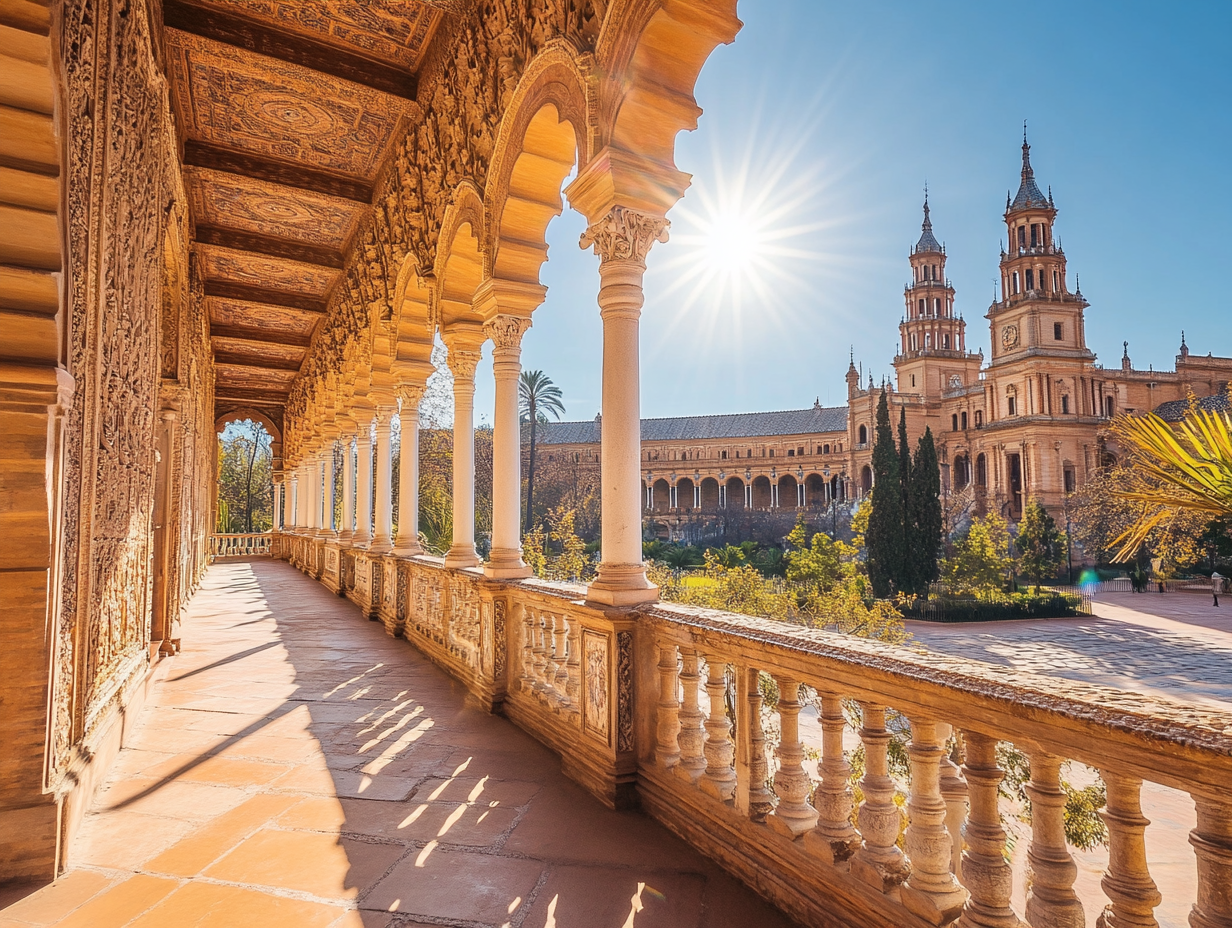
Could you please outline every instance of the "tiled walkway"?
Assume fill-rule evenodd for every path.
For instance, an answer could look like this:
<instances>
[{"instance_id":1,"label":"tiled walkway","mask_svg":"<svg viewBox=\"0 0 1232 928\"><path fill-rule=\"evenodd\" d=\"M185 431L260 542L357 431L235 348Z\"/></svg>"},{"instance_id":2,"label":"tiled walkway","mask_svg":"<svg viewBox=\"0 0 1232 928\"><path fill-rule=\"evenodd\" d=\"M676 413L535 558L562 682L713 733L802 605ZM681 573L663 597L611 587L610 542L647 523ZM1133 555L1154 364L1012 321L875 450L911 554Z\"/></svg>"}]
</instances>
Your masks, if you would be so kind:
<instances>
[{"instance_id":1,"label":"tiled walkway","mask_svg":"<svg viewBox=\"0 0 1232 928\"><path fill-rule=\"evenodd\" d=\"M1017 670L1083 681L1227 709L1232 707L1232 597L1225 598L1221 607L1215 608L1209 595L1192 593L1150 594L1111 593L1098 595L1093 603L1094 616L1087 618L944 625L921 622L906 623L917 644L938 652L1009 666Z\"/></svg>"},{"instance_id":2,"label":"tiled walkway","mask_svg":"<svg viewBox=\"0 0 1232 928\"><path fill-rule=\"evenodd\" d=\"M193 602L184 632L185 651L174 659L73 848L74 868L60 880L0 911L0 927L120 928L249 928L253 926L404 928L422 925L599 928L714 926L787 928L782 915L639 813L610 812L561 775L557 758L511 724L469 705L464 692L404 642L389 638L352 606L282 562L256 559L215 565Z\"/></svg>"}]
</instances>

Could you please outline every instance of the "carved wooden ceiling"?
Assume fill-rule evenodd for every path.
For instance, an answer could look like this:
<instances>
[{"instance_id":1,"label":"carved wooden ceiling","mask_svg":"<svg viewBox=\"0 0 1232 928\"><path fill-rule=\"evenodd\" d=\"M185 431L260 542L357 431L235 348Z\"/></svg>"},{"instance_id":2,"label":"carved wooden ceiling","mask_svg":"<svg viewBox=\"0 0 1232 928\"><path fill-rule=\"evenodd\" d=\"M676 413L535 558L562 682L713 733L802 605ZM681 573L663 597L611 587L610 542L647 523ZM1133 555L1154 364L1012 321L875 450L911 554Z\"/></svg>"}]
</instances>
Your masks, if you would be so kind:
<instances>
[{"instance_id":1,"label":"carved wooden ceiling","mask_svg":"<svg viewBox=\"0 0 1232 928\"><path fill-rule=\"evenodd\" d=\"M417 75L441 22L458 0L164 0L165 51L185 169L184 173L217 365L216 404L219 415L239 407L259 407L277 421L340 277L348 247L369 212L373 189L394 147L419 115Z\"/></svg>"}]
</instances>

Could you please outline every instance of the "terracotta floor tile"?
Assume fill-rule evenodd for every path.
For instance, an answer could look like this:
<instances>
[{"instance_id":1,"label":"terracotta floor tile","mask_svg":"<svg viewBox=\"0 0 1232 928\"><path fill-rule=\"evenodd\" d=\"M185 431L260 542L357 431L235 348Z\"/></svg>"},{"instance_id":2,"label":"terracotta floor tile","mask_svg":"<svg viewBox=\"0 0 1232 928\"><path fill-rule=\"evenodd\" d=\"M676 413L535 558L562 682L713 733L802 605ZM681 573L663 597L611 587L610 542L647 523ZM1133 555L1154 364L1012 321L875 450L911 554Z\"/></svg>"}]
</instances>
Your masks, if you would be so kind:
<instances>
[{"instance_id":1,"label":"terracotta floor tile","mask_svg":"<svg viewBox=\"0 0 1232 928\"><path fill-rule=\"evenodd\" d=\"M425 843L434 840L444 844L478 847L490 847L510 829L518 812L512 807L489 807L485 804L417 802L393 803L343 799L342 804L346 814L346 821L341 830L345 833L361 834L407 843Z\"/></svg>"},{"instance_id":2,"label":"terracotta floor tile","mask_svg":"<svg viewBox=\"0 0 1232 928\"><path fill-rule=\"evenodd\" d=\"M289 767L284 764L265 763L258 761L212 755L192 757L186 763L181 756L158 765L146 771L145 776L168 779L178 782L198 782L240 787L266 785L284 774Z\"/></svg>"},{"instance_id":3,"label":"terracotta floor tile","mask_svg":"<svg viewBox=\"0 0 1232 928\"><path fill-rule=\"evenodd\" d=\"M83 822L78 841L71 850L70 859L73 865L85 864L115 869L140 870L145 863L191 831L194 824L187 821L128 811L114 811L89 815Z\"/></svg>"},{"instance_id":4,"label":"terracotta floor tile","mask_svg":"<svg viewBox=\"0 0 1232 928\"><path fill-rule=\"evenodd\" d=\"M660 873L638 869L565 867L554 869L538 892L534 907L523 922L523 928L621 928L631 922L639 928L697 928L701 916L704 879L696 874Z\"/></svg>"},{"instance_id":5,"label":"terracotta floor tile","mask_svg":"<svg viewBox=\"0 0 1232 928\"><path fill-rule=\"evenodd\" d=\"M323 764L307 764L294 766L270 784L271 789L298 793L333 796L337 793L334 778Z\"/></svg>"},{"instance_id":6,"label":"terracotta floor tile","mask_svg":"<svg viewBox=\"0 0 1232 928\"><path fill-rule=\"evenodd\" d=\"M429 847L418 853L411 853L359 903L361 908L385 912L404 913L416 916L499 925L506 921L523 903L536 884L542 871L542 865L536 861L480 854L447 851Z\"/></svg>"},{"instance_id":7,"label":"terracotta floor tile","mask_svg":"<svg viewBox=\"0 0 1232 928\"><path fill-rule=\"evenodd\" d=\"M5 918L18 919L26 923L42 926L56 924L70 912L104 889L112 882L111 878L90 870L75 870L19 901L5 908L0 914Z\"/></svg>"},{"instance_id":8,"label":"terracotta floor tile","mask_svg":"<svg viewBox=\"0 0 1232 928\"><path fill-rule=\"evenodd\" d=\"M302 734L296 738L271 736L256 734L242 738L235 742L225 746L216 752L217 756L259 760L284 764L299 763L321 752L315 738Z\"/></svg>"},{"instance_id":9,"label":"terracotta floor tile","mask_svg":"<svg viewBox=\"0 0 1232 928\"><path fill-rule=\"evenodd\" d=\"M369 879L376 880L403 852L402 848L391 846L340 842L336 836L316 832L275 830L266 828L239 843L232 851L205 870L205 875L215 879L303 892L326 898L352 899Z\"/></svg>"},{"instance_id":10,"label":"terracotta floor tile","mask_svg":"<svg viewBox=\"0 0 1232 928\"><path fill-rule=\"evenodd\" d=\"M58 928L120 928L151 908L175 890L178 881L137 874L85 903L58 924Z\"/></svg>"},{"instance_id":11,"label":"terracotta floor tile","mask_svg":"<svg viewBox=\"0 0 1232 928\"><path fill-rule=\"evenodd\" d=\"M343 914L340 907L277 896L238 887L189 882L131 924L128 928L259 928L327 928Z\"/></svg>"},{"instance_id":12,"label":"terracotta floor tile","mask_svg":"<svg viewBox=\"0 0 1232 928\"><path fill-rule=\"evenodd\" d=\"M345 820L345 814L339 800L333 797L313 797L300 800L275 820L278 825L285 828L339 833Z\"/></svg>"},{"instance_id":13,"label":"terracotta floor tile","mask_svg":"<svg viewBox=\"0 0 1232 928\"><path fill-rule=\"evenodd\" d=\"M295 804L297 800L293 796L274 794L264 794L255 796L228 812L191 832L174 845L147 862L143 869L149 872L191 877L225 854L245 837L257 830L268 821Z\"/></svg>"},{"instance_id":14,"label":"terracotta floor tile","mask_svg":"<svg viewBox=\"0 0 1232 928\"><path fill-rule=\"evenodd\" d=\"M97 811L118 810L135 811L193 821L201 821L226 812L246 799L248 794L242 789L183 780L168 780L145 777L132 777L111 785L96 800L95 807Z\"/></svg>"},{"instance_id":15,"label":"terracotta floor tile","mask_svg":"<svg viewBox=\"0 0 1232 928\"><path fill-rule=\"evenodd\" d=\"M525 781L502 780L489 776L474 777L466 776L426 779L420 785L412 798L421 801L470 802L485 805L492 803L515 807L525 805L541 788L540 784Z\"/></svg>"}]
</instances>

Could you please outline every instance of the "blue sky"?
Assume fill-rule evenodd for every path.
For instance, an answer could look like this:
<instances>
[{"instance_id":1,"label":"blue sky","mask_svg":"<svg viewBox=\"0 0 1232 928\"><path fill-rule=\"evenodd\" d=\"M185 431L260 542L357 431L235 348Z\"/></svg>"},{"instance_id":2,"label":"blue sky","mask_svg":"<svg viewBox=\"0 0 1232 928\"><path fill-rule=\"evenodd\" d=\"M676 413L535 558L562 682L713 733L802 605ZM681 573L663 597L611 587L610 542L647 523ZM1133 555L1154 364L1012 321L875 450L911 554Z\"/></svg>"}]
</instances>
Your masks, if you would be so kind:
<instances>
[{"instance_id":1,"label":"blue sky","mask_svg":"<svg viewBox=\"0 0 1232 928\"><path fill-rule=\"evenodd\" d=\"M1022 124L1027 119L1037 181L1052 190L1059 210L1056 231L1087 299L1087 341L1104 365L1118 366L1124 339L1136 367L1172 368L1182 327L1192 352L1232 355L1232 310L1222 278L1232 264L1232 2L1009 4L742 0L738 11L745 24L733 45L716 49L697 82L700 128L677 138L677 166L693 175L693 185L672 214L672 241L651 251L642 324L642 405L644 417L763 410L843 403L849 345L875 377L891 374L910 248L920 233L922 187L928 183L936 236L946 243L958 309L968 321L968 346L988 352L987 308L993 296L1006 191L1018 189ZM523 343L523 366L543 370L562 388L570 418L592 418L600 407L601 326L595 299L598 258L576 246L585 222L568 208L549 228L548 295ZM756 255L756 276L705 284L706 272L748 252ZM491 422L492 389L490 360L477 374L476 419Z\"/></svg>"}]
</instances>

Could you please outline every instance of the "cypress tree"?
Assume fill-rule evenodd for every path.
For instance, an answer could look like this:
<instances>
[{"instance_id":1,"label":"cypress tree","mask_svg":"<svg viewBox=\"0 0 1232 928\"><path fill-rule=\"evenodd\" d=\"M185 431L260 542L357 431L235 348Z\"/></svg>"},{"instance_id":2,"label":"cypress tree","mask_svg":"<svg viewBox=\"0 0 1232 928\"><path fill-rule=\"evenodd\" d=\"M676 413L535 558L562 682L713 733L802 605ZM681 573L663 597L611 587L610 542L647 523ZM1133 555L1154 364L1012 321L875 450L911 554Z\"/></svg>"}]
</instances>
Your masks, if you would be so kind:
<instances>
[{"instance_id":1,"label":"cypress tree","mask_svg":"<svg viewBox=\"0 0 1232 928\"><path fill-rule=\"evenodd\" d=\"M900 416L898 428L899 480L900 484L902 521L900 545L901 556L894 577L895 589L904 592L916 592L918 585L915 568L916 564L916 546L919 540L914 521L915 512L912 456L906 428L905 406L900 406Z\"/></svg>"},{"instance_id":2,"label":"cypress tree","mask_svg":"<svg viewBox=\"0 0 1232 928\"><path fill-rule=\"evenodd\" d=\"M890 420L886 392L883 388L877 409L872 466L874 477L866 542L869 577L875 596L882 598L889 596L901 567L903 547L902 542L903 515L902 510L902 492L899 471L899 459Z\"/></svg>"},{"instance_id":3,"label":"cypress tree","mask_svg":"<svg viewBox=\"0 0 1232 928\"><path fill-rule=\"evenodd\" d=\"M940 551L944 526L940 495L940 476L939 465L931 429L927 428L924 434L919 440L912 466L912 485L911 496L913 507L911 513L913 536L910 554L913 564L914 593L926 595L929 583L938 578L938 555Z\"/></svg>"}]
</instances>

